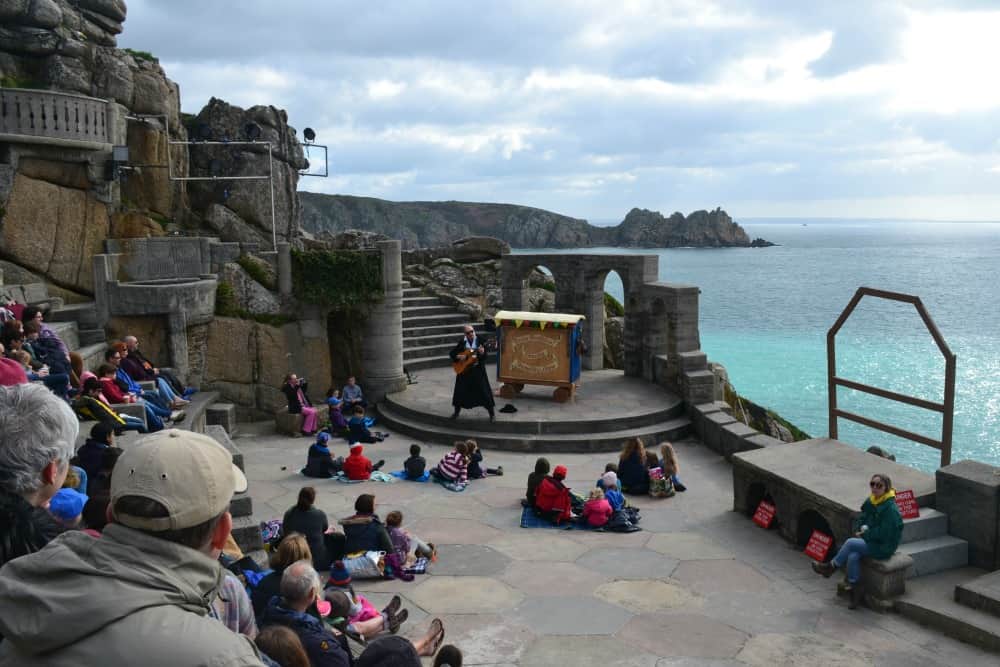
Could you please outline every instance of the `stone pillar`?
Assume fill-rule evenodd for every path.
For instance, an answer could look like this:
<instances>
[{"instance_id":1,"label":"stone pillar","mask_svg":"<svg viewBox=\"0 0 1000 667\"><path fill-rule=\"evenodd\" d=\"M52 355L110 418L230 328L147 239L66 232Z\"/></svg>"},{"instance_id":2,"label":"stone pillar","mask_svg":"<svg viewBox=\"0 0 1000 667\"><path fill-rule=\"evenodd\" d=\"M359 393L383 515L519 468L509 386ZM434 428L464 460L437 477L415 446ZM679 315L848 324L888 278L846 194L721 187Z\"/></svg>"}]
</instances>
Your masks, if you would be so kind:
<instances>
[{"instance_id":1,"label":"stone pillar","mask_svg":"<svg viewBox=\"0 0 1000 667\"><path fill-rule=\"evenodd\" d=\"M646 314L644 310L646 305L636 292L625 291L625 310L623 340L624 374L630 377L642 377L643 367L642 331L645 324Z\"/></svg>"},{"instance_id":2,"label":"stone pillar","mask_svg":"<svg viewBox=\"0 0 1000 667\"><path fill-rule=\"evenodd\" d=\"M95 308L98 326L104 329L110 318L110 301L108 291L108 283L116 279L117 263L112 255L105 254L93 255L92 262Z\"/></svg>"},{"instance_id":3,"label":"stone pillar","mask_svg":"<svg viewBox=\"0 0 1000 667\"><path fill-rule=\"evenodd\" d=\"M190 370L188 352L187 329L187 318L183 309L178 309L169 314L167 320L168 325L167 344L171 357L172 367L175 373L182 382L186 382Z\"/></svg>"},{"instance_id":4,"label":"stone pillar","mask_svg":"<svg viewBox=\"0 0 1000 667\"><path fill-rule=\"evenodd\" d=\"M598 370L603 369L603 349L605 341L605 316L603 284L596 284L596 278L587 281L583 314L587 318L584 324L584 341L588 350L581 360L583 369L588 370Z\"/></svg>"},{"instance_id":5,"label":"stone pillar","mask_svg":"<svg viewBox=\"0 0 1000 667\"><path fill-rule=\"evenodd\" d=\"M403 372L402 311L402 277L401 242L396 239L377 243L381 256L384 297L382 301L372 306L366 323L362 347L363 382L366 395L371 402L382 401L386 394L401 391L406 388L406 379Z\"/></svg>"},{"instance_id":6,"label":"stone pillar","mask_svg":"<svg viewBox=\"0 0 1000 667\"><path fill-rule=\"evenodd\" d=\"M277 278L279 295L283 297L289 297L292 293L291 245L286 242L279 242L277 245Z\"/></svg>"}]
</instances>

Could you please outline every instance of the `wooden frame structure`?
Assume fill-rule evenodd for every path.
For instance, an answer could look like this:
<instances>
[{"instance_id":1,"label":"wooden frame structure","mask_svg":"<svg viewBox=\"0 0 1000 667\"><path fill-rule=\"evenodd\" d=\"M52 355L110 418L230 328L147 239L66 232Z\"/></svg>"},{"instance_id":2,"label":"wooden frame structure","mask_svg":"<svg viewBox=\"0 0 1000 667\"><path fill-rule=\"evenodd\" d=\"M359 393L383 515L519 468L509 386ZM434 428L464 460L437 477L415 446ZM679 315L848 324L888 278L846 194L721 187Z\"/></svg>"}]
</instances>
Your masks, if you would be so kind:
<instances>
[{"instance_id":1,"label":"wooden frame structure","mask_svg":"<svg viewBox=\"0 0 1000 667\"><path fill-rule=\"evenodd\" d=\"M516 311L500 311L494 316L498 333L497 380L503 383L499 392L503 398L512 399L528 384L555 387L552 398L559 403L572 399L581 370L581 361L579 349L582 315L539 313Z\"/></svg>"}]
</instances>

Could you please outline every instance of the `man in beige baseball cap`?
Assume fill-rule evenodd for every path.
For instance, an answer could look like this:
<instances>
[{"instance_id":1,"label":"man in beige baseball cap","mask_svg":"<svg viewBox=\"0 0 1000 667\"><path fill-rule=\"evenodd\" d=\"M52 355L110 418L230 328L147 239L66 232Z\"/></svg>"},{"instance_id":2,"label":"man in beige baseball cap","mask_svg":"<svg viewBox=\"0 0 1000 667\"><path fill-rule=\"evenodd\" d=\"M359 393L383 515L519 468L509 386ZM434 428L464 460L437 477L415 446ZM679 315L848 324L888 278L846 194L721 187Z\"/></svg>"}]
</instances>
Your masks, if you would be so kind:
<instances>
[{"instance_id":1,"label":"man in beige baseball cap","mask_svg":"<svg viewBox=\"0 0 1000 667\"><path fill-rule=\"evenodd\" d=\"M209 436L181 430L165 430L141 439L123 453L112 472L110 521L99 540L77 531L63 534L37 553L11 561L0 570L0 631L7 639L0 647L0 665L139 664L149 667L216 664L257 666L263 664L252 642L205 615L224 578L217 558L233 526L228 509L233 494L245 491L248 483L225 449Z\"/></svg>"}]
</instances>

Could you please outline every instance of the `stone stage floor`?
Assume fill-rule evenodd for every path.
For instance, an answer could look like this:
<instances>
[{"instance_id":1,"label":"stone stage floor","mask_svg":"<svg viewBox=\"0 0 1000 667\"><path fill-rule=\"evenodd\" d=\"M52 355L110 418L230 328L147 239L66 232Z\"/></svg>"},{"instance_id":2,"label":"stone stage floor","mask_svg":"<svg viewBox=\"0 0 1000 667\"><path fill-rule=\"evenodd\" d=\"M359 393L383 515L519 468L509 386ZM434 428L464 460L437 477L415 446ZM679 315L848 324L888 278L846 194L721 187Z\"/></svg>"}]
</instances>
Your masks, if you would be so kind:
<instances>
[{"instance_id":1,"label":"stone stage floor","mask_svg":"<svg viewBox=\"0 0 1000 667\"><path fill-rule=\"evenodd\" d=\"M678 399L667 391L641 379L626 377L621 370L583 371L574 398L564 403L556 403L552 398L553 386L526 385L521 393L511 400L494 395L498 408L510 403L517 408L516 414L497 413L498 422L558 421L573 422L637 418L662 410L676 403ZM426 414L446 417L450 414L455 375L450 366L418 370L415 375L417 383L409 386L406 391L390 395L394 403ZM462 418L477 422L477 428L488 421L488 415L482 407L462 411ZM502 384L496 381L494 367L491 365L488 375L495 394Z\"/></svg>"},{"instance_id":2,"label":"stone stage floor","mask_svg":"<svg viewBox=\"0 0 1000 667\"><path fill-rule=\"evenodd\" d=\"M350 515L357 494L375 493L380 515L396 508L404 513L404 527L438 546L441 555L428 574L411 581L355 582L355 587L380 606L398 592L411 615L401 634L416 636L437 615L446 623L446 641L462 648L468 665L575 666L882 665L886 666L997 665L997 657L924 628L894 614L880 615L868 610L850 611L835 594L835 579L824 579L811 572L808 559L772 532L759 529L748 519L733 512L731 465L692 439L676 443L686 492L664 500L641 499L643 532L620 534L519 528L520 498L536 456L507 452L487 452L488 466L504 465L505 475L472 482L464 493L452 493L437 485L406 482L349 484L304 478L295 472L304 464L309 439L274 436L272 425L243 425L235 443L243 450L257 520L281 516L295 501L299 487L310 483L318 489L317 504L332 520ZM613 454L568 454L549 456L551 463L569 467L568 485L581 492L590 488ZM410 441L397 434L365 451L372 460L387 459L386 471L401 469ZM447 451L443 445L425 445L422 452L432 466ZM335 444L335 454L347 455L346 444ZM858 502L868 489L858 488Z\"/></svg>"}]
</instances>

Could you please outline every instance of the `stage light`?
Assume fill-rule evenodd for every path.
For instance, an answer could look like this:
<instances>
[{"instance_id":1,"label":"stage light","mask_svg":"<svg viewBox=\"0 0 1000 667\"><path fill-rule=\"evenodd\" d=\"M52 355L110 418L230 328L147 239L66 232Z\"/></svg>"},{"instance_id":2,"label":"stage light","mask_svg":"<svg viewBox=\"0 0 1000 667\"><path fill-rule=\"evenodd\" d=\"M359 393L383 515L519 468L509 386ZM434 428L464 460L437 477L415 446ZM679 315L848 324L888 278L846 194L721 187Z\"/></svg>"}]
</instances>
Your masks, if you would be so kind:
<instances>
[{"instance_id":1,"label":"stage light","mask_svg":"<svg viewBox=\"0 0 1000 667\"><path fill-rule=\"evenodd\" d=\"M313 142L316 137L315 131L311 128L308 127L303 130L303 135L306 142Z\"/></svg>"}]
</instances>

